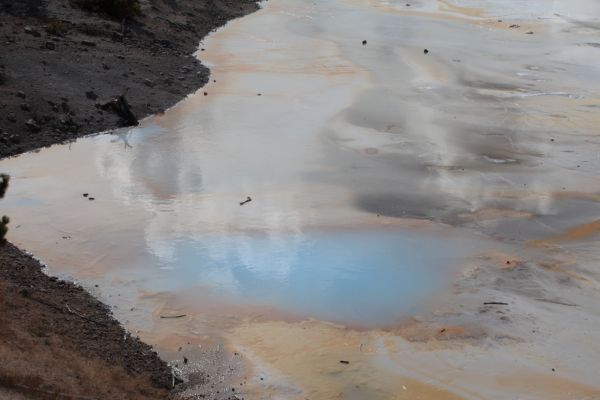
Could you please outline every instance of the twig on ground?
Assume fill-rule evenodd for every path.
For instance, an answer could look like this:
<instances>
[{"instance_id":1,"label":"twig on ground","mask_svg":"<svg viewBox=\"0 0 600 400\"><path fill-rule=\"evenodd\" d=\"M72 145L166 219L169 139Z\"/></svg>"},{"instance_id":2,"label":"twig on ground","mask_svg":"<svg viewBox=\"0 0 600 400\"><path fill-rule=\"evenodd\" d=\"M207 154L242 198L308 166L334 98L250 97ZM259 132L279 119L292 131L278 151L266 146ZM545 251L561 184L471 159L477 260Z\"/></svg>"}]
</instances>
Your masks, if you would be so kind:
<instances>
[{"instance_id":1,"label":"twig on ground","mask_svg":"<svg viewBox=\"0 0 600 400\"><path fill-rule=\"evenodd\" d=\"M181 318L186 316L186 314L180 314L176 315L161 315L160 318L163 319L170 319Z\"/></svg>"}]
</instances>

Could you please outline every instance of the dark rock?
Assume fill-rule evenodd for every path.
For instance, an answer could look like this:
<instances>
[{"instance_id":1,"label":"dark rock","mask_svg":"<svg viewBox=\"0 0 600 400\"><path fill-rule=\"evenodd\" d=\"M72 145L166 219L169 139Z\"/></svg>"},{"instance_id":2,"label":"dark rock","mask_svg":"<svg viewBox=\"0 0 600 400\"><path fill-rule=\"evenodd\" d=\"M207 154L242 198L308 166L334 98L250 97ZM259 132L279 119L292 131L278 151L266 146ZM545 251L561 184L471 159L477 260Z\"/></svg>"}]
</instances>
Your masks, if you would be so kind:
<instances>
[{"instance_id":1,"label":"dark rock","mask_svg":"<svg viewBox=\"0 0 600 400\"><path fill-rule=\"evenodd\" d=\"M88 99L92 100L96 100L98 97L98 95L93 91L87 91L85 94Z\"/></svg>"},{"instance_id":2,"label":"dark rock","mask_svg":"<svg viewBox=\"0 0 600 400\"><path fill-rule=\"evenodd\" d=\"M429 52L429 50L428 49L424 49L423 53L424 51L424 54L428 54Z\"/></svg>"},{"instance_id":3,"label":"dark rock","mask_svg":"<svg viewBox=\"0 0 600 400\"><path fill-rule=\"evenodd\" d=\"M36 37L40 37L41 35L39 31L35 29L30 26L25 26L24 28L24 32L31 35Z\"/></svg>"},{"instance_id":4,"label":"dark rock","mask_svg":"<svg viewBox=\"0 0 600 400\"><path fill-rule=\"evenodd\" d=\"M102 110L109 110L115 112L121 118L120 122L121 126L135 126L139 124L138 120L135 116L131 110L131 108L124 95L123 95L112 98L109 102L101 105Z\"/></svg>"},{"instance_id":5,"label":"dark rock","mask_svg":"<svg viewBox=\"0 0 600 400\"><path fill-rule=\"evenodd\" d=\"M29 112L30 110L31 112L31 107L26 103L22 103L20 106L21 110Z\"/></svg>"},{"instance_id":6,"label":"dark rock","mask_svg":"<svg viewBox=\"0 0 600 400\"><path fill-rule=\"evenodd\" d=\"M367 40L363 40L362 43L364 45L368 44L367 43Z\"/></svg>"},{"instance_id":7,"label":"dark rock","mask_svg":"<svg viewBox=\"0 0 600 400\"><path fill-rule=\"evenodd\" d=\"M80 43L85 46L91 47L95 47L96 45L96 43L92 41L88 40L82 40Z\"/></svg>"},{"instance_id":8,"label":"dark rock","mask_svg":"<svg viewBox=\"0 0 600 400\"><path fill-rule=\"evenodd\" d=\"M16 118L15 114L11 112L12 113L8 113L6 119L10 122L14 122L12 123L16 122Z\"/></svg>"},{"instance_id":9,"label":"dark rock","mask_svg":"<svg viewBox=\"0 0 600 400\"><path fill-rule=\"evenodd\" d=\"M18 91L17 93L17 97L24 98L26 97L25 93L22 91Z\"/></svg>"},{"instance_id":10,"label":"dark rock","mask_svg":"<svg viewBox=\"0 0 600 400\"><path fill-rule=\"evenodd\" d=\"M144 84L149 87L154 87L154 85L155 85L153 81L147 78L145 79L144 80Z\"/></svg>"},{"instance_id":11,"label":"dark rock","mask_svg":"<svg viewBox=\"0 0 600 400\"><path fill-rule=\"evenodd\" d=\"M26 121L25 124L28 129L33 132L38 132L42 129L41 128L36 122L34 119L30 119Z\"/></svg>"},{"instance_id":12,"label":"dark rock","mask_svg":"<svg viewBox=\"0 0 600 400\"><path fill-rule=\"evenodd\" d=\"M56 48L56 47L55 43L51 41L47 41L45 44L45 48L49 50L55 50Z\"/></svg>"}]
</instances>

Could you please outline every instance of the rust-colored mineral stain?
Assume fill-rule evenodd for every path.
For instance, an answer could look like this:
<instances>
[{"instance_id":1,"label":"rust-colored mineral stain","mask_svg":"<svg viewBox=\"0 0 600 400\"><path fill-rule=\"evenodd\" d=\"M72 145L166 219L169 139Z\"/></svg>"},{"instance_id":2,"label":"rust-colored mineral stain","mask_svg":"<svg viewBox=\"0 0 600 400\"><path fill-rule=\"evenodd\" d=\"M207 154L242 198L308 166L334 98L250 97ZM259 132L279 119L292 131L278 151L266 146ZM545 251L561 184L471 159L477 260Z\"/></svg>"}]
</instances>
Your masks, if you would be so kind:
<instances>
[{"instance_id":1,"label":"rust-colored mineral stain","mask_svg":"<svg viewBox=\"0 0 600 400\"><path fill-rule=\"evenodd\" d=\"M548 374L523 372L516 374L498 374L496 381L499 387L510 387L513 391L523 393L535 393L542 398L549 400L562 400L566 398L577 399L600 399L600 389L578 382L572 379L560 377L560 369L552 371L552 367L548 365ZM564 395L568 393L568 397Z\"/></svg>"},{"instance_id":2,"label":"rust-colored mineral stain","mask_svg":"<svg viewBox=\"0 0 600 400\"><path fill-rule=\"evenodd\" d=\"M600 233L600 220L596 220L591 222L576 226L569 229L562 233L562 234L544 239L527 242L530 246L543 246L554 243L563 242L571 242L586 239L594 236Z\"/></svg>"}]
</instances>

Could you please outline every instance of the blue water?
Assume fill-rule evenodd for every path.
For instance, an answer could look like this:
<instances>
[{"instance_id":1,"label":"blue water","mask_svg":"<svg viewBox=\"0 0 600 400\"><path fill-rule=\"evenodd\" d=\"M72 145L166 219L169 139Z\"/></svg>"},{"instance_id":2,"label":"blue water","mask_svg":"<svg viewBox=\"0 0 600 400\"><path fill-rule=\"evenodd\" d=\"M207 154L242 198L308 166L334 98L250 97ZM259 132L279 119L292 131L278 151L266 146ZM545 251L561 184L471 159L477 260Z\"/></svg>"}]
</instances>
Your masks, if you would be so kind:
<instances>
[{"instance_id":1,"label":"blue water","mask_svg":"<svg viewBox=\"0 0 600 400\"><path fill-rule=\"evenodd\" d=\"M417 309L427 298L446 285L462 256L474 245L473 241L448 237L438 234L427 234L394 229L349 230L315 231L270 235L258 233L245 234L205 235L193 241L185 240L174 242L170 259L160 262L164 272L156 284L162 289L174 290L195 287L209 287L211 292L244 304L268 305L297 315L350 324L374 325L389 324Z\"/></svg>"}]
</instances>

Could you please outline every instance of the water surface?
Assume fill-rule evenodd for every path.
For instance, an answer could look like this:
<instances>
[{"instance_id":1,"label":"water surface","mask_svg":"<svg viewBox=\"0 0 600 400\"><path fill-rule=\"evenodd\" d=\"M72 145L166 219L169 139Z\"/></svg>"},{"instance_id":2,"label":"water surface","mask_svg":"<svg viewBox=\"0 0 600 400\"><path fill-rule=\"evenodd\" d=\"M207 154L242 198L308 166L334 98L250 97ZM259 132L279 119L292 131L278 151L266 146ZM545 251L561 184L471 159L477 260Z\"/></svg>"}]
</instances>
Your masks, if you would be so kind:
<instances>
[{"instance_id":1,"label":"water surface","mask_svg":"<svg viewBox=\"0 0 600 400\"><path fill-rule=\"evenodd\" d=\"M212 82L164 114L147 119L139 126L2 161L1 169L13 175L9 196L2 202L13 222L9 238L42 258L51 269L91 284L101 280L105 300L117 307L121 319L149 322L148 331L167 322L133 311L150 296L177 298L177 312L187 314L194 328L168 320L170 332L200 338L212 327L206 311L216 304L231 303L251 309L272 311L271 320L283 315L353 325L385 326L428 309L429 299L450 296L465 264L481 251L507 249L516 254L531 241L560 236L562 231L596 220L599 210L600 46L597 40L599 7L596 1L415 1L408 7L400 1L327 0L311 3L298 0L271 0L257 13L232 23L208 37L199 57L212 68ZM265 346L261 341L270 331L311 333L329 347L348 331L331 333L329 325L290 325L242 326L248 313L228 308L241 333L228 339L246 345L261 361L290 373L315 391L312 397L326 398L321 389L327 385L327 394L354 393L352 379L343 380L336 372L310 376L324 360L309 358L290 366L283 362L287 344ZM567 249L569 260L587 265L598 258L595 231L590 231L583 244L558 243L548 255ZM374 382L367 392L384 399L404 392L397 379L383 381L369 373L354 377ZM443 384L472 399L474 393L451 385L456 376L442 370ZM467 369L476 377L482 364L469 360L452 371ZM481 398L500 398L490 383ZM347 355L344 349L332 353L336 360ZM352 342L361 350L362 336ZM249 195L253 202L239 205Z\"/></svg>"}]
</instances>

